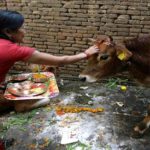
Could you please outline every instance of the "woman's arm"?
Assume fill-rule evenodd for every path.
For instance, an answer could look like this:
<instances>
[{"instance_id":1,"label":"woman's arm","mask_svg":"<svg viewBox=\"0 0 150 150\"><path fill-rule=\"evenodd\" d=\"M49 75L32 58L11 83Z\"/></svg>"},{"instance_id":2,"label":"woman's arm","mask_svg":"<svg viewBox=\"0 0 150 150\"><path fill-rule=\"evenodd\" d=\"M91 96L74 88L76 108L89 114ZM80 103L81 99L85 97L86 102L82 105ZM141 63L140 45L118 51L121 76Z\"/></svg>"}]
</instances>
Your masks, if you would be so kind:
<instances>
[{"instance_id":1,"label":"woman's arm","mask_svg":"<svg viewBox=\"0 0 150 150\"><path fill-rule=\"evenodd\" d=\"M56 56L49 54L37 51L34 52L30 58L25 61L36 64L42 64L49 65L60 66L62 65L74 63L87 58L89 56L93 54L98 52L98 50L96 46L93 46L91 47L85 51L85 52L74 55L69 56L65 55L67 56Z\"/></svg>"}]
</instances>

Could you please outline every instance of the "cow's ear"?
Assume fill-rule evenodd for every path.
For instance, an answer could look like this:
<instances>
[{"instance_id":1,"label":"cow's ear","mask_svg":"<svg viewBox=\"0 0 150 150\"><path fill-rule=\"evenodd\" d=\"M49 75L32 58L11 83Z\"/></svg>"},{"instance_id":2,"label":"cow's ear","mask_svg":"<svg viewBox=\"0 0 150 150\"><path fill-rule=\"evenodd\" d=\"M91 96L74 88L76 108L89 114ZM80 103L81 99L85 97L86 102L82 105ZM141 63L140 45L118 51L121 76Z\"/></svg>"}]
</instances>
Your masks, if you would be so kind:
<instances>
[{"instance_id":1,"label":"cow's ear","mask_svg":"<svg viewBox=\"0 0 150 150\"><path fill-rule=\"evenodd\" d=\"M116 44L115 46L116 52L116 54L119 60L120 59L121 61L125 61L130 59L129 58L132 56L132 52L128 50L125 46L120 44Z\"/></svg>"},{"instance_id":2,"label":"cow's ear","mask_svg":"<svg viewBox=\"0 0 150 150\"><path fill-rule=\"evenodd\" d=\"M102 42L110 43L114 40L113 39L111 36L101 35L99 36L95 39L91 38L88 38L88 40L95 44L96 43L104 43Z\"/></svg>"},{"instance_id":3,"label":"cow's ear","mask_svg":"<svg viewBox=\"0 0 150 150\"><path fill-rule=\"evenodd\" d=\"M113 38L110 36L108 36L107 40L110 40L108 41L113 42Z\"/></svg>"},{"instance_id":4,"label":"cow's ear","mask_svg":"<svg viewBox=\"0 0 150 150\"><path fill-rule=\"evenodd\" d=\"M89 41L95 44L97 40L92 38L88 38Z\"/></svg>"},{"instance_id":5,"label":"cow's ear","mask_svg":"<svg viewBox=\"0 0 150 150\"><path fill-rule=\"evenodd\" d=\"M106 45L110 45L113 41L113 38L110 36L105 36L105 37L102 42L102 43Z\"/></svg>"}]
</instances>

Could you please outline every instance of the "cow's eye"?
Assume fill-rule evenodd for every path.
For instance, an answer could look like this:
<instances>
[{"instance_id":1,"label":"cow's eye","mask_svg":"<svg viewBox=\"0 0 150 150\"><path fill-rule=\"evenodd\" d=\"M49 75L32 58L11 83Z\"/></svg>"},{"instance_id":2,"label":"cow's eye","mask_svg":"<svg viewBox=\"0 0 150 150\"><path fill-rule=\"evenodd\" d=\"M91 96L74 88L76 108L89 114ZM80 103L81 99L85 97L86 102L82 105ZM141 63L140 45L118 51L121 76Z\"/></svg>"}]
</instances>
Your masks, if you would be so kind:
<instances>
[{"instance_id":1,"label":"cow's eye","mask_svg":"<svg viewBox=\"0 0 150 150\"><path fill-rule=\"evenodd\" d=\"M107 54L103 54L100 58L100 60L104 60L108 59L109 55Z\"/></svg>"}]
</instances>

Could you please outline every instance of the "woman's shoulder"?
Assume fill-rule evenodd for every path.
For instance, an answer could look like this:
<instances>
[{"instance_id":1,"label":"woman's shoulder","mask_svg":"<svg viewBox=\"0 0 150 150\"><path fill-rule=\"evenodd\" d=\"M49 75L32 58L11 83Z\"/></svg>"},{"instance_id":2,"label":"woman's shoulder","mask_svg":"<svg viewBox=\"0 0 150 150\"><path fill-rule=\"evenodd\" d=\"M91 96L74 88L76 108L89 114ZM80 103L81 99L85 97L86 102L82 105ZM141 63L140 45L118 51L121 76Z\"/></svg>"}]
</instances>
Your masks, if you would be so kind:
<instances>
[{"instance_id":1,"label":"woman's shoulder","mask_svg":"<svg viewBox=\"0 0 150 150\"><path fill-rule=\"evenodd\" d=\"M14 43L11 41L4 39L0 39L0 49L4 49L3 50L5 49L7 51L14 49L14 50L17 49L18 49L19 44L18 46L16 43Z\"/></svg>"},{"instance_id":2,"label":"woman's shoulder","mask_svg":"<svg viewBox=\"0 0 150 150\"><path fill-rule=\"evenodd\" d=\"M0 43L13 43L11 41L6 39L0 38Z\"/></svg>"},{"instance_id":3,"label":"woman's shoulder","mask_svg":"<svg viewBox=\"0 0 150 150\"><path fill-rule=\"evenodd\" d=\"M0 47L9 47L9 48L13 47L11 48L16 47L14 48L18 47L22 47L19 45L18 44L6 39L1 39L0 37Z\"/></svg>"},{"instance_id":4,"label":"woman's shoulder","mask_svg":"<svg viewBox=\"0 0 150 150\"><path fill-rule=\"evenodd\" d=\"M22 51L32 51L36 49L34 48L22 45L20 45L17 43L15 43L11 41L4 39L0 39L0 49L4 49L2 50L7 49L7 51L15 51L13 50L21 52Z\"/></svg>"}]
</instances>

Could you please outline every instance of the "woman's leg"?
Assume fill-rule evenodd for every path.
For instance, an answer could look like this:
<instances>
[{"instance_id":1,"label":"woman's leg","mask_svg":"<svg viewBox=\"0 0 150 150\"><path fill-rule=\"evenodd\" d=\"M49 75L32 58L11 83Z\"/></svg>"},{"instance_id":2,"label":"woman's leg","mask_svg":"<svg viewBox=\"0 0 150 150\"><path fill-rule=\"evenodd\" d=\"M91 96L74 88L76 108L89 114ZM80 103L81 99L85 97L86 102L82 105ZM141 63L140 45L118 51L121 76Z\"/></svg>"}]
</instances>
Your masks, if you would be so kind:
<instances>
[{"instance_id":1,"label":"woman's leg","mask_svg":"<svg viewBox=\"0 0 150 150\"><path fill-rule=\"evenodd\" d=\"M46 99L36 100L32 100L18 101L15 102L14 105L16 112L22 112L27 111L40 107L48 105L50 103L50 99L48 98L44 98Z\"/></svg>"},{"instance_id":2,"label":"woman's leg","mask_svg":"<svg viewBox=\"0 0 150 150\"><path fill-rule=\"evenodd\" d=\"M8 112L12 110L13 110L14 106L14 105L13 101L9 101L7 100L3 97L3 93L4 92L0 91L0 114L5 113L3 112Z\"/></svg>"}]
</instances>

